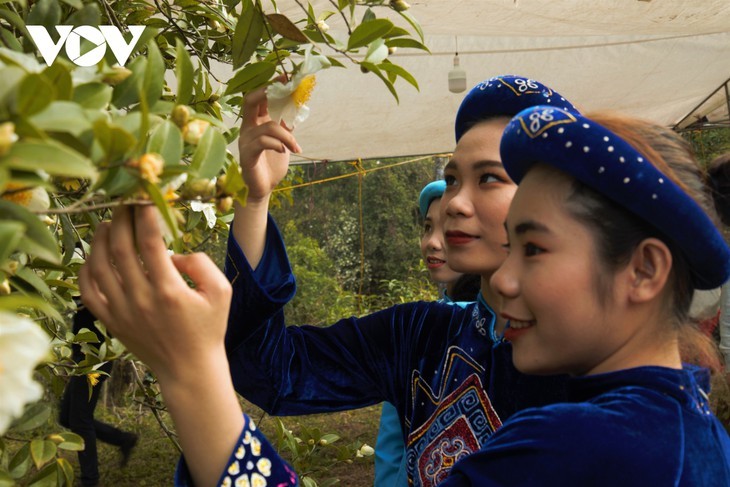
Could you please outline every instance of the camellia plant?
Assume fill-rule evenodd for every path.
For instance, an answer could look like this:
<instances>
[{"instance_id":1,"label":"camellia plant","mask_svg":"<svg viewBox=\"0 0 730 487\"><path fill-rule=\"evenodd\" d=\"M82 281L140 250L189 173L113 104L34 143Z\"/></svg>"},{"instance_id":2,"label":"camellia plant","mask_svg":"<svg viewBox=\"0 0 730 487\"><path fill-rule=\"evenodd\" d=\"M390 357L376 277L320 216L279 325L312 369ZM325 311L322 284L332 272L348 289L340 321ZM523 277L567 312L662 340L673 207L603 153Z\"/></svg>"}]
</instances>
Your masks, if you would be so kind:
<instances>
[{"instance_id":1,"label":"camellia plant","mask_svg":"<svg viewBox=\"0 0 730 487\"><path fill-rule=\"evenodd\" d=\"M78 304L77 274L86 257L95 227L121 204L155 204L166 226L170 246L176 252L192 252L227 230L234 200L245 204L246 188L236 160L227 149L239 133L223 120L239 118L244 94L267 84L273 114L290 128L304 121L308 113L306 103L322 70L350 65L379 78L396 99L398 78L417 88L416 80L388 57L396 48L425 49L422 31L403 0L331 0L326 11L318 11L306 1L290 0L288 14L280 13L274 0L150 0L114 1L59 0L5 1L0 2L0 485L73 485L73 468L58 451L83 449L81 438L58 427L49 418L69 376L86 375L92 388L104 363L126 355L123 346L113 338L83 330L74 334L68 323ZM86 358L78 364L71 359L71 344L80 345ZM230 79L222 79L215 66L229 65ZM120 66L119 47L129 50ZM112 48L100 55L105 39ZM48 36L42 50L39 39Z\"/></svg>"}]
</instances>

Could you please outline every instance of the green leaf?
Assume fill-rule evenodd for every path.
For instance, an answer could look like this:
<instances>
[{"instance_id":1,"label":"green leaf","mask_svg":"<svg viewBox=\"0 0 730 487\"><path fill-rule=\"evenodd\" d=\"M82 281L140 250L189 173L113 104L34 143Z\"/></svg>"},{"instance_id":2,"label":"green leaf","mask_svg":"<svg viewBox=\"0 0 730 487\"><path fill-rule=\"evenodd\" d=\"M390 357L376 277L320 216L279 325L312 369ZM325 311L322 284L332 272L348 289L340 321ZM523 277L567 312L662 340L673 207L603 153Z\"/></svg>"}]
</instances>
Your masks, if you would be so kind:
<instances>
[{"instance_id":1,"label":"green leaf","mask_svg":"<svg viewBox=\"0 0 730 487\"><path fill-rule=\"evenodd\" d=\"M384 76L379 67L371 63L364 62L360 63L360 67L361 66L377 75L384 83L398 103L399 99L397 93L393 84L388 78Z\"/></svg>"},{"instance_id":2,"label":"green leaf","mask_svg":"<svg viewBox=\"0 0 730 487\"><path fill-rule=\"evenodd\" d=\"M46 226L41 222L37 216L22 207L7 201L0 200L0 220L13 220L18 221L26 226L26 230L19 243L18 249L40 258L53 263L59 264L61 260L56 241Z\"/></svg>"},{"instance_id":3,"label":"green leaf","mask_svg":"<svg viewBox=\"0 0 730 487\"><path fill-rule=\"evenodd\" d=\"M73 101L86 109L97 109L102 110L106 109L111 101L113 92L113 88L105 83L96 82L79 85L75 89L73 95Z\"/></svg>"},{"instance_id":4,"label":"green leaf","mask_svg":"<svg viewBox=\"0 0 730 487\"><path fill-rule=\"evenodd\" d=\"M153 39L148 42L147 62L148 61L143 83L143 92L148 105L151 106L161 97L164 84L165 63L156 41Z\"/></svg>"},{"instance_id":5,"label":"green leaf","mask_svg":"<svg viewBox=\"0 0 730 487\"><path fill-rule=\"evenodd\" d=\"M180 252L182 248L180 243L179 236L180 236L176 221L170 209L170 207L165 200L158 187L144 180L143 183L145 189L160 212L168 228L171 232L173 237L173 248L175 252Z\"/></svg>"},{"instance_id":6,"label":"green leaf","mask_svg":"<svg viewBox=\"0 0 730 487\"><path fill-rule=\"evenodd\" d=\"M378 65L379 68L384 71L395 74L400 77L404 79L418 90L420 91L417 81L409 72L402 67L398 65L388 62L384 62Z\"/></svg>"},{"instance_id":7,"label":"green leaf","mask_svg":"<svg viewBox=\"0 0 730 487\"><path fill-rule=\"evenodd\" d=\"M62 2L67 4L78 10L83 8L83 4L81 0L61 0Z\"/></svg>"},{"instance_id":8,"label":"green leaf","mask_svg":"<svg viewBox=\"0 0 730 487\"><path fill-rule=\"evenodd\" d=\"M62 432L57 435L62 437L64 441L58 444L57 447L60 449L71 451L82 451L84 448L84 442L83 438L79 435L75 433L69 432Z\"/></svg>"},{"instance_id":9,"label":"green leaf","mask_svg":"<svg viewBox=\"0 0 730 487\"><path fill-rule=\"evenodd\" d=\"M197 178L210 179L218 175L226 160L226 143L222 134L217 130L209 126L204 133L199 142L192 159L190 167L196 174Z\"/></svg>"},{"instance_id":10,"label":"green leaf","mask_svg":"<svg viewBox=\"0 0 730 487\"><path fill-rule=\"evenodd\" d=\"M83 328L75 335L72 341L74 343L99 343L99 339L96 334L87 328Z\"/></svg>"},{"instance_id":11,"label":"green leaf","mask_svg":"<svg viewBox=\"0 0 730 487\"><path fill-rule=\"evenodd\" d=\"M91 124L86 117L82 107L76 103L68 101L54 101L47 106L44 110L32 116L29 120L36 128L47 131L56 132L67 132L77 137L91 128Z\"/></svg>"},{"instance_id":12,"label":"green leaf","mask_svg":"<svg viewBox=\"0 0 730 487\"><path fill-rule=\"evenodd\" d=\"M161 155L165 161L165 166L179 166L183 155L183 139L180 129L173 123L169 121L164 121L155 128L149 138L146 151L149 152L155 152Z\"/></svg>"},{"instance_id":13,"label":"green leaf","mask_svg":"<svg viewBox=\"0 0 730 487\"><path fill-rule=\"evenodd\" d=\"M24 51L22 45L11 31L0 26L0 41L6 45L10 49L14 51L20 52ZM0 487L2 486L2 482L0 480ZM0 471L0 476L2 475L2 471Z\"/></svg>"},{"instance_id":14,"label":"green leaf","mask_svg":"<svg viewBox=\"0 0 730 487\"><path fill-rule=\"evenodd\" d=\"M30 454L37 469L41 469L48 462L55 457L57 450L56 444L52 441L48 440L32 440L30 444Z\"/></svg>"},{"instance_id":15,"label":"green leaf","mask_svg":"<svg viewBox=\"0 0 730 487\"><path fill-rule=\"evenodd\" d=\"M21 83L18 91L16 103L16 109L17 113L23 116L28 116L40 112L50 104L55 97L55 88L43 75L34 73L25 77Z\"/></svg>"},{"instance_id":16,"label":"green leaf","mask_svg":"<svg viewBox=\"0 0 730 487\"><path fill-rule=\"evenodd\" d=\"M398 38L396 39L387 39L385 44L389 47L406 48L412 48L430 52L427 46L418 41L414 39L406 38Z\"/></svg>"},{"instance_id":17,"label":"green leaf","mask_svg":"<svg viewBox=\"0 0 730 487\"><path fill-rule=\"evenodd\" d=\"M177 96L176 100L178 104L187 105L192 98L194 71L190 56L185 47L184 43L178 38L176 44L176 66L175 66L177 82Z\"/></svg>"},{"instance_id":18,"label":"green leaf","mask_svg":"<svg viewBox=\"0 0 730 487\"><path fill-rule=\"evenodd\" d=\"M243 2L241 14L238 19L233 36L232 44L233 70L238 69L250 60L258 45L262 37L264 30L264 20L258 8L251 0Z\"/></svg>"},{"instance_id":19,"label":"green leaf","mask_svg":"<svg viewBox=\"0 0 730 487\"><path fill-rule=\"evenodd\" d=\"M145 72L147 67L147 59L143 56L137 56L129 62L126 67L132 71L132 74L119 84L114 87L114 93L112 99L113 104L118 108L125 108L139 102L140 92L140 85L145 76Z\"/></svg>"},{"instance_id":20,"label":"green leaf","mask_svg":"<svg viewBox=\"0 0 730 487\"><path fill-rule=\"evenodd\" d=\"M57 460L58 485L65 485L69 486L73 485L74 474L74 470L73 466L69 461L64 458L59 457Z\"/></svg>"},{"instance_id":21,"label":"green leaf","mask_svg":"<svg viewBox=\"0 0 730 487\"><path fill-rule=\"evenodd\" d=\"M26 19L26 25L44 25L49 32L55 32L54 26L61 24L61 8L58 2L54 0L40 0L31 7L31 9Z\"/></svg>"},{"instance_id":22,"label":"green leaf","mask_svg":"<svg viewBox=\"0 0 730 487\"><path fill-rule=\"evenodd\" d=\"M31 465L30 448L30 444L28 443L22 446L12 458L8 466L8 472L13 479L20 479L26 475Z\"/></svg>"},{"instance_id":23,"label":"green leaf","mask_svg":"<svg viewBox=\"0 0 730 487\"><path fill-rule=\"evenodd\" d=\"M62 265L68 265L72 259L74 255L77 238L77 233L74 228L71 218L68 214L60 214L59 218L62 230L62 244L64 251L62 261Z\"/></svg>"},{"instance_id":24,"label":"green leaf","mask_svg":"<svg viewBox=\"0 0 730 487\"><path fill-rule=\"evenodd\" d=\"M93 129L96 140L104 152L106 164L112 164L124 160L128 154L134 147L138 140L130 133L122 127L115 125L109 125L107 120L103 119L94 123Z\"/></svg>"},{"instance_id":25,"label":"green leaf","mask_svg":"<svg viewBox=\"0 0 730 487\"><path fill-rule=\"evenodd\" d=\"M0 221L0 262L5 262L15 250L25 232L26 227L22 222L14 221Z\"/></svg>"},{"instance_id":26,"label":"green leaf","mask_svg":"<svg viewBox=\"0 0 730 487\"><path fill-rule=\"evenodd\" d=\"M282 14L278 13L266 15L266 19L274 30L283 37L290 40L300 43L307 43L309 42L307 38L304 34L289 18Z\"/></svg>"},{"instance_id":27,"label":"green leaf","mask_svg":"<svg viewBox=\"0 0 730 487\"><path fill-rule=\"evenodd\" d=\"M19 30L23 34L24 38L30 38L24 20L16 13L8 9L0 8L0 19L4 19L13 27Z\"/></svg>"},{"instance_id":28,"label":"green leaf","mask_svg":"<svg viewBox=\"0 0 730 487\"><path fill-rule=\"evenodd\" d=\"M0 297L0 310L15 311L20 309L33 308L43 312L47 316L60 322L64 321L59 312L52 306L44 300L39 297L33 296L25 296L16 293L9 296Z\"/></svg>"},{"instance_id":29,"label":"green leaf","mask_svg":"<svg viewBox=\"0 0 730 487\"><path fill-rule=\"evenodd\" d=\"M46 423L50 417L51 413L51 409L49 405L45 403L36 403L26 408L23 415L11 425L11 430L18 432L28 431L36 428Z\"/></svg>"},{"instance_id":30,"label":"green leaf","mask_svg":"<svg viewBox=\"0 0 730 487\"><path fill-rule=\"evenodd\" d=\"M360 24L352 33L348 41L348 50L353 50L367 45L375 40L384 36L393 28L394 24L389 19L376 19Z\"/></svg>"},{"instance_id":31,"label":"green leaf","mask_svg":"<svg viewBox=\"0 0 730 487\"><path fill-rule=\"evenodd\" d=\"M274 74L276 70L276 64L265 62L259 62L248 65L236 73L229 82L225 92L225 95L242 92L246 93L266 84Z\"/></svg>"},{"instance_id":32,"label":"green leaf","mask_svg":"<svg viewBox=\"0 0 730 487\"><path fill-rule=\"evenodd\" d=\"M407 11L403 11L398 13L407 20L414 29L419 36L422 42L424 42L424 34L419 22Z\"/></svg>"},{"instance_id":33,"label":"green leaf","mask_svg":"<svg viewBox=\"0 0 730 487\"><path fill-rule=\"evenodd\" d=\"M62 63L55 63L51 66L46 68L42 73L55 88L57 100L70 100L73 92L73 85L71 75L67 67Z\"/></svg>"},{"instance_id":34,"label":"green leaf","mask_svg":"<svg viewBox=\"0 0 730 487\"><path fill-rule=\"evenodd\" d=\"M51 139L43 140L31 140L18 141L13 145L7 155L2 159L5 166L12 169L30 171L43 170L52 175L95 179L97 175L96 170L89 159L66 146Z\"/></svg>"},{"instance_id":35,"label":"green leaf","mask_svg":"<svg viewBox=\"0 0 730 487\"><path fill-rule=\"evenodd\" d=\"M45 467L34 477L28 487L57 487L57 466L55 462L50 464Z\"/></svg>"},{"instance_id":36,"label":"green leaf","mask_svg":"<svg viewBox=\"0 0 730 487\"><path fill-rule=\"evenodd\" d=\"M16 271L14 278L22 280L29 285L40 295L46 299L49 299L53 294L48 286L40 276L29 267L22 267Z\"/></svg>"}]
</instances>

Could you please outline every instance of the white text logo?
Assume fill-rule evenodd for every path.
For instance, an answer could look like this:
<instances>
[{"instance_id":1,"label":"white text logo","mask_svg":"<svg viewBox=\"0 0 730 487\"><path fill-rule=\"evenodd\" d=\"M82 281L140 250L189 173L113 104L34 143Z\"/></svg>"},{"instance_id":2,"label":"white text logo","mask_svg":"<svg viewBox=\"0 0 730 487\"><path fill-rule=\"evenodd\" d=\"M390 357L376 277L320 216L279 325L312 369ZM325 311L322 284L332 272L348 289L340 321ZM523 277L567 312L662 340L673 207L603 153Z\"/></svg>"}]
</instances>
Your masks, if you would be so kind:
<instances>
[{"instance_id":1,"label":"white text logo","mask_svg":"<svg viewBox=\"0 0 730 487\"><path fill-rule=\"evenodd\" d=\"M110 47L119 64L123 66L126 62L145 29L144 25L135 25L127 26L133 38L127 43L119 29L114 26L101 26L95 27L86 25L74 27L69 25L60 25L55 27L59 35L58 43L54 43L45 27L38 25L27 25L28 30L34 42L47 65L51 65L58 55L65 43L65 50L70 60L79 66L87 67L95 65L102 60L106 52L106 45ZM81 55L81 37L98 46Z\"/></svg>"}]
</instances>

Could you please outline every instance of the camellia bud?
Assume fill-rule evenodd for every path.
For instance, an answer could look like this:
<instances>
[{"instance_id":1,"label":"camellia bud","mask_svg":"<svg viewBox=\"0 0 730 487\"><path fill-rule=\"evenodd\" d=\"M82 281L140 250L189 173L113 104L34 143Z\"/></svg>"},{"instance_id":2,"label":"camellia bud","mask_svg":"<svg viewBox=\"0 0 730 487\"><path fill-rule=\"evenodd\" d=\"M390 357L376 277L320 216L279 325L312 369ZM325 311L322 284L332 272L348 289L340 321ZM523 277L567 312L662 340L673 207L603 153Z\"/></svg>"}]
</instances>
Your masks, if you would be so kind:
<instances>
[{"instance_id":1,"label":"camellia bud","mask_svg":"<svg viewBox=\"0 0 730 487\"><path fill-rule=\"evenodd\" d=\"M391 0L390 4L394 10L398 12L402 12L407 10L410 8L410 4L409 4L404 0Z\"/></svg>"},{"instance_id":2,"label":"camellia bud","mask_svg":"<svg viewBox=\"0 0 730 487\"><path fill-rule=\"evenodd\" d=\"M208 121L196 119L190 121L184 126L183 131L183 137L186 142L192 145L197 145L202 137L204 133L210 124Z\"/></svg>"},{"instance_id":3,"label":"camellia bud","mask_svg":"<svg viewBox=\"0 0 730 487\"><path fill-rule=\"evenodd\" d=\"M370 456L374 454L374 449L370 446L366 444L363 444L359 450L359 452L364 456Z\"/></svg>"},{"instance_id":4,"label":"camellia bud","mask_svg":"<svg viewBox=\"0 0 730 487\"><path fill-rule=\"evenodd\" d=\"M388 47L388 54L389 56L394 54L397 50L397 47L395 46L392 46Z\"/></svg>"},{"instance_id":5,"label":"camellia bud","mask_svg":"<svg viewBox=\"0 0 730 487\"><path fill-rule=\"evenodd\" d=\"M225 197L217 200L217 205L216 203L217 210L221 213L227 213L232 208L233 202L233 198L229 196Z\"/></svg>"},{"instance_id":6,"label":"camellia bud","mask_svg":"<svg viewBox=\"0 0 730 487\"><path fill-rule=\"evenodd\" d=\"M9 150L12 145L18 140L18 136L15 132L15 125L11 122L6 122L1 124L0 125L0 157L6 154Z\"/></svg>"},{"instance_id":7,"label":"camellia bud","mask_svg":"<svg viewBox=\"0 0 730 487\"><path fill-rule=\"evenodd\" d=\"M111 71L105 74L102 80L106 83L110 85L115 86L119 84L128 78L133 72L125 67L117 66L111 69Z\"/></svg>"},{"instance_id":8,"label":"camellia bud","mask_svg":"<svg viewBox=\"0 0 730 487\"><path fill-rule=\"evenodd\" d=\"M317 26L319 30L323 33L327 32L329 29L329 27L327 23L323 20L318 20L316 23Z\"/></svg>"},{"instance_id":9,"label":"camellia bud","mask_svg":"<svg viewBox=\"0 0 730 487\"><path fill-rule=\"evenodd\" d=\"M140 158L128 162L128 166L139 169L140 177L152 183L160 183L160 176L164 167L164 160L160 154L154 153L145 153Z\"/></svg>"},{"instance_id":10,"label":"camellia bud","mask_svg":"<svg viewBox=\"0 0 730 487\"><path fill-rule=\"evenodd\" d=\"M183 128L189 122L190 118L190 110L187 106L183 105L176 105L171 114L171 119L178 127Z\"/></svg>"},{"instance_id":11,"label":"camellia bud","mask_svg":"<svg viewBox=\"0 0 730 487\"><path fill-rule=\"evenodd\" d=\"M220 95L215 93L213 94L211 94L208 100L211 103L218 101L220 99Z\"/></svg>"},{"instance_id":12,"label":"camellia bud","mask_svg":"<svg viewBox=\"0 0 730 487\"><path fill-rule=\"evenodd\" d=\"M185 199L195 199L199 198L203 199L207 199L213 196L215 192L215 184L213 181L205 179L195 179L184 186L182 193Z\"/></svg>"}]
</instances>

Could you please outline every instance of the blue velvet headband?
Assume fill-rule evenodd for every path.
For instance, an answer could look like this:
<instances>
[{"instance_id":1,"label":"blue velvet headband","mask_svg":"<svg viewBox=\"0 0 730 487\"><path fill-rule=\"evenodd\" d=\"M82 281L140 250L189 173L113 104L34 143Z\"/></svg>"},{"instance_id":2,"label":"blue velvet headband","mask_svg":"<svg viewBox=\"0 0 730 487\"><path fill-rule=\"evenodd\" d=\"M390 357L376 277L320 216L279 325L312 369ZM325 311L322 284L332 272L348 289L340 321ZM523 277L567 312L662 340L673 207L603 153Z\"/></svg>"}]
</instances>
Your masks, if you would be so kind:
<instances>
[{"instance_id":1,"label":"blue velvet headband","mask_svg":"<svg viewBox=\"0 0 730 487\"><path fill-rule=\"evenodd\" d=\"M522 111L514 117L506 127L501 141L500 152L505 169L512 180L519 183L534 163L540 162L550 165L570 175L654 226L675 242L689 261L695 289L711 289L722 285L730 275L730 250L717 228L702 208L676 184L629 144L607 129L580 115L549 106L535 106Z\"/></svg>"},{"instance_id":2,"label":"blue velvet headband","mask_svg":"<svg viewBox=\"0 0 730 487\"><path fill-rule=\"evenodd\" d=\"M424 219L427 215L428 210L431 203L434 199L441 198L446 188L446 184L444 180L437 180L439 181L434 181L426 185L422 190L419 197L419 208L422 216Z\"/></svg>"},{"instance_id":3,"label":"blue velvet headband","mask_svg":"<svg viewBox=\"0 0 730 487\"><path fill-rule=\"evenodd\" d=\"M464 98L457 113L455 124L455 130L456 142L458 142L465 132L476 122L495 116L503 116L512 117L522 110L537 105L552 105L574 113L578 113L577 109L567 100L558 93L539 82L525 77L514 75L502 75L491 78L476 85Z\"/></svg>"}]
</instances>

